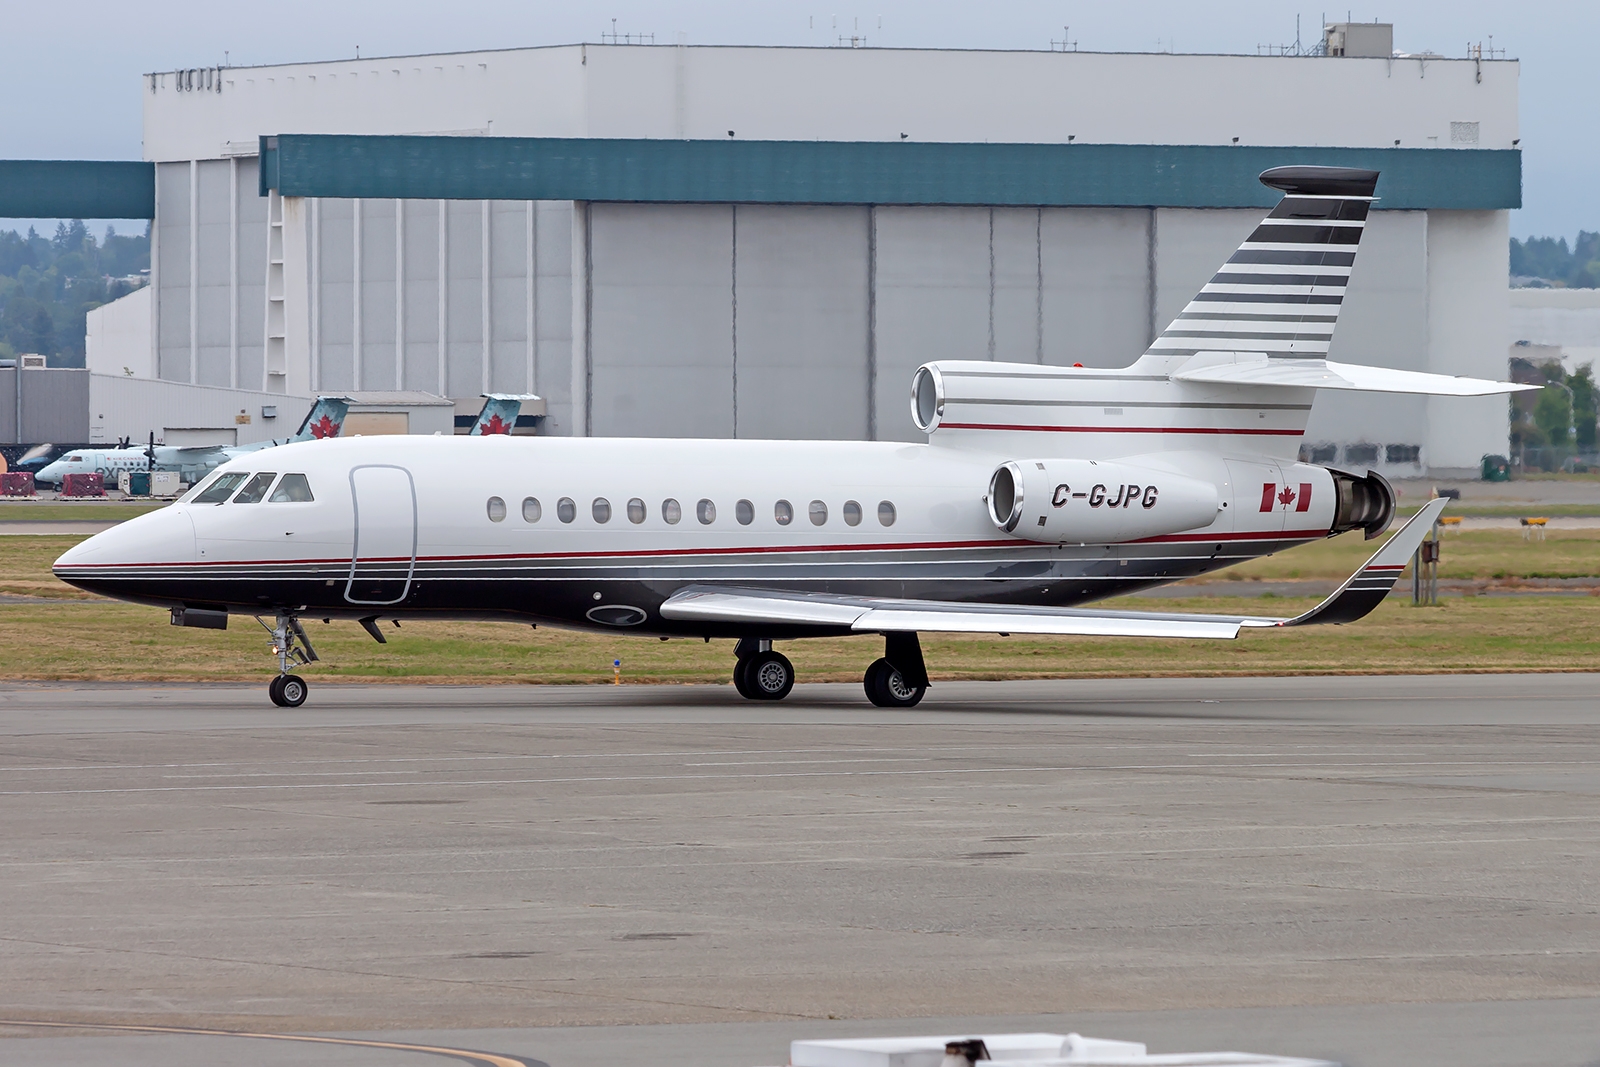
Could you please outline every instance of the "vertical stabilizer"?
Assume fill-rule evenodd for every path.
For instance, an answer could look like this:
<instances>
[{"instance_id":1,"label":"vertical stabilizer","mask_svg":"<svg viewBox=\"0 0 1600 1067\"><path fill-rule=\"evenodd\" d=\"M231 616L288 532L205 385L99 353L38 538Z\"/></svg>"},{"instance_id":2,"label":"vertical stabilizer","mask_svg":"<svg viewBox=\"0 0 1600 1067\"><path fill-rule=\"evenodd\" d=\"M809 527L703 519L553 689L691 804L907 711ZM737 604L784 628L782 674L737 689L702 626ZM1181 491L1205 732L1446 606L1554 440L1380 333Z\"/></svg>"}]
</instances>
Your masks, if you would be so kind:
<instances>
[{"instance_id":1,"label":"vertical stabilizer","mask_svg":"<svg viewBox=\"0 0 1600 1067\"><path fill-rule=\"evenodd\" d=\"M292 443L339 436L351 401L346 397L319 396L307 414L299 429L286 443Z\"/></svg>"},{"instance_id":2,"label":"vertical stabilizer","mask_svg":"<svg viewBox=\"0 0 1600 1067\"><path fill-rule=\"evenodd\" d=\"M485 402L476 421L469 432L470 435L481 436L512 433L523 403L530 400L539 400L538 396L531 394L484 394Z\"/></svg>"},{"instance_id":3,"label":"vertical stabilizer","mask_svg":"<svg viewBox=\"0 0 1600 1067\"><path fill-rule=\"evenodd\" d=\"M1282 200L1148 349L1145 357L1177 357L1180 362L1202 352L1265 352L1269 358L1326 358L1378 178L1376 171L1334 167L1292 166L1271 169L1259 175L1263 184L1285 193Z\"/></svg>"}]
</instances>

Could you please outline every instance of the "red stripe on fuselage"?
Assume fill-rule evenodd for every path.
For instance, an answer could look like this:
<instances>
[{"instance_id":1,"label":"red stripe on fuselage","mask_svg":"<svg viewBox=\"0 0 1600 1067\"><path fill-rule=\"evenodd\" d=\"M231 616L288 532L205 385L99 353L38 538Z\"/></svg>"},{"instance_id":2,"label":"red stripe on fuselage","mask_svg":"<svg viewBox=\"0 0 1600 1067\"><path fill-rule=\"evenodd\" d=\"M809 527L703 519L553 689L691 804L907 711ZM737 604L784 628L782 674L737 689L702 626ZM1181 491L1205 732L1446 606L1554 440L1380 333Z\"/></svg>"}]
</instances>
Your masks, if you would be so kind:
<instances>
[{"instance_id":1,"label":"red stripe on fuselage","mask_svg":"<svg viewBox=\"0 0 1600 1067\"><path fill-rule=\"evenodd\" d=\"M593 552L417 556L415 563L562 559L617 559L717 555L915 550L978 548L1028 548L1053 547L1048 543L1011 540L887 543L857 545L724 547ZM218 560L163 562L100 563L68 565L60 569L65 572L142 567L215 567L267 565L286 566L325 564L350 565L349 557L320 559ZM1205 542L1225 543L1270 540L1307 540L1325 537L1327 530L1246 532L1226 534L1182 534L1157 536L1123 543L1134 544ZM362 565L411 562L410 557L372 557L359 560Z\"/></svg>"},{"instance_id":2,"label":"red stripe on fuselage","mask_svg":"<svg viewBox=\"0 0 1600 1067\"><path fill-rule=\"evenodd\" d=\"M982 430L1071 433L1179 434L1204 435L1285 436L1301 437L1304 431L1296 429L1178 427L1060 426L1048 425L952 423L942 422L939 428Z\"/></svg>"}]
</instances>

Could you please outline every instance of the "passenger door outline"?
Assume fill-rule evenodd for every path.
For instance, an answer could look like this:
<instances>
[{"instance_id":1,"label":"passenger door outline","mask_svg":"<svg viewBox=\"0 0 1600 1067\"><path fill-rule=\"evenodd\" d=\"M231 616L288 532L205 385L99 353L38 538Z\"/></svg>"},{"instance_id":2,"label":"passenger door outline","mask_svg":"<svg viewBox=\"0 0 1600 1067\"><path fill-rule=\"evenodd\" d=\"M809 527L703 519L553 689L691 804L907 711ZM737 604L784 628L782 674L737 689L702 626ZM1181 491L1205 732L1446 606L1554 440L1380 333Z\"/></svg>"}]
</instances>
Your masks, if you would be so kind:
<instances>
[{"instance_id":1,"label":"passenger door outline","mask_svg":"<svg viewBox=\"0 0 1600 1067\"><path fill-rule=\"evenodd\" d=\"M409 593L414 576L419 533L419 511L414 478L408 468L393 464L366 464L354 467L349 472L352 506L352 543L351 562L344 598L348 603L360 605L385 606L402 602ZM411 534L409 555L399 593L391 599L360 599L355 595L357 580L391 583L400 579L379 574L363 578L358 572L361 565L361 493L356 475L363 470L395 470L405 475L410 495ZM370 504L374 499L374 487L368 489ZM382 563L373 567L380 571L387 569Z\"/></svg>"}]
</instances>

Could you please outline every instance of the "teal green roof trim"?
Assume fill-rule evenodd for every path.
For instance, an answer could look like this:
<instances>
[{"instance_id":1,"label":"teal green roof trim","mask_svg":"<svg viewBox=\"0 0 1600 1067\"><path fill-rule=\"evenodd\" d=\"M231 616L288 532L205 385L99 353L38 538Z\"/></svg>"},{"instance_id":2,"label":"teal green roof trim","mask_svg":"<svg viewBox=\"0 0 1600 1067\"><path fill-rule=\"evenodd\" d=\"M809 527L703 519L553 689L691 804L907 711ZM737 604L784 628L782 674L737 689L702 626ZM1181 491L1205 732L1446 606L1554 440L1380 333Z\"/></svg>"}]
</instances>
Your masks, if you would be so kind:
<instances>
[{"instance_id":1,"label":"teal green roof trim","mask_svg":"<svg viewBox=\"0 0 1600 1067\"><path fill-rule=\"evenodd\" d=\"M1267 207L1279 196L1256 178L1267 168L1298 163L1380 169L1379 207L1404 209L1507 209L1521 206L1521 162L1518 150L1385 149L1139 145L783 141L282 135L262 138L259 187L292 196L348 198L567 200L637 202L1223 207Z\"/></svg>"},{"instance_id":2,"label":"teal green roof trim","mask_svg":"<svg viewBox=\"0 0 1600 1067\"><path fill-rule=\"evenodd\" d=\"M84 161L0 160L0 218L153 219L155 212L155 169L153 163L134 161Z\"/></svg>"}]
</instances>

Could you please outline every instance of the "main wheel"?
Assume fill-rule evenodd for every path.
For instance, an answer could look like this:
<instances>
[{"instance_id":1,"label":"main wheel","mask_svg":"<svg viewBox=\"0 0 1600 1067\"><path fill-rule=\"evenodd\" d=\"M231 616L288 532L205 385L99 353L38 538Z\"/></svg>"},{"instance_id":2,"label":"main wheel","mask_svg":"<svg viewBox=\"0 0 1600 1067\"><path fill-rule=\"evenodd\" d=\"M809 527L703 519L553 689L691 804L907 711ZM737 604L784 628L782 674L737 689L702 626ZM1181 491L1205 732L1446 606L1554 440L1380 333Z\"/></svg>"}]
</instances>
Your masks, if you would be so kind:
<instances>
[{"instance_id":1,"label":"main wheel","mask_svg":"<svg viewBox=\"0 0 1600 1067\"><path fill-rule=\"evenodd\" d=\"M915 687L908 685L900 672L891 665L887 659L880 658L869 666L864 677L864 690L870 702L879 707L894 708L907 708L916 706L926 693L926 686Z\"/></svg>"},{"instance_id":2,"label":"main wheel","mask_svg":"<svg viewBox=\"0 0 1600 1067\"><path fill-rule=\"evenodd\" d=\"M733 671L732 680L737 692L744 698L753 700L758 699L758 695L751 688L748 676L748 669L751 663L751 657L736 659Z\"/></svg>"},{"instance_id":3,"label":"main wheel","mask_svg":"<svg viewBox=\"0 0 1600 1067\"><path fill-rule=\"evenodd\" d=\"M780 653L768 650L747 658L744 669L745 683L750 695L756 699L771 700L781 700L789 694L794 685L795 675L792 663Z\"/></svg>"},{"instance_id":4,"label":"main wheel","mask_svg":"<svg viewBox=\"0 0 1600 1067\"><path fill-rule=\"evenodd\" d=\"M293 674L280 677L278 687L278 704L285 707L299 707L304 703L308 694L308 687L306 682L298 676Z\"/></svg>"}]
</instances>

